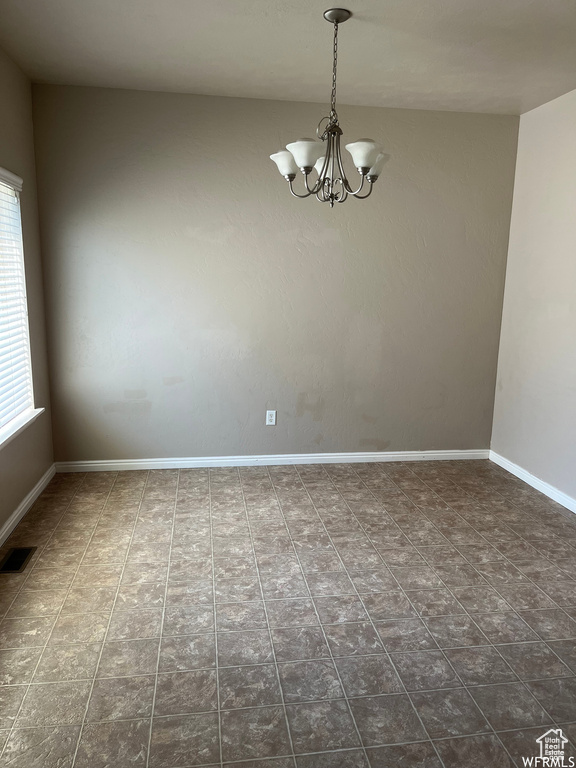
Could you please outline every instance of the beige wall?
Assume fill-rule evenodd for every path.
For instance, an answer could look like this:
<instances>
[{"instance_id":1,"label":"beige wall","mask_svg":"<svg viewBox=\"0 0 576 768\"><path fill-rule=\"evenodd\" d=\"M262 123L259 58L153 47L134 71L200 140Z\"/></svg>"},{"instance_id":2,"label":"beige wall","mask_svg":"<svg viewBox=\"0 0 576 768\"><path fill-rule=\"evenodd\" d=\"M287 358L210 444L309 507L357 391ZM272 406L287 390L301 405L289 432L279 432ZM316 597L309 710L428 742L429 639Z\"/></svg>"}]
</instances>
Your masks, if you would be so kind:
<instances>
[{"instance_id":1,"label":"beige wall","mask_svg":"<svg viewBox=\"0 0 576 768\"><path fill-rule=\"evenodd\" d=\"M31 105L30 81L0 50L0 165L23 178L21 201L26 277L28 300L35 401L36 406L48 409L23 432L0 450L0 528L53 462L51 431L42 288L42 270L40 258Z\"/></svg>"},{"instance_id":2,"label":"beige wall","mask_svg":"<svg viewBox=\"0 0 576 768\"><path fill-rule=\"evenodd\" d=\"M576 130L576 90L521 117L499 362L492 445L494 451L572 497L576 497Z\"/></svg>"},{"instance_id":3,"label":"beige wall","mask_svg":"<svg viewBox=\"0 0 576 768\"><path fill-rule=\"evenodd\" d=\"M67 460L388 450L473 449L489 447L518 121L516 117L351 107L339 109L346 139L369 135L382 140L392 157L370 201L351 201L332 210L313 200L295 201L268 156L290 140L312 134L325 105L52 86L34 87L35 127L47 284L56 459ZM265 409L278 409L278 426L264 427Z\"/></svg>"}]
</instances>

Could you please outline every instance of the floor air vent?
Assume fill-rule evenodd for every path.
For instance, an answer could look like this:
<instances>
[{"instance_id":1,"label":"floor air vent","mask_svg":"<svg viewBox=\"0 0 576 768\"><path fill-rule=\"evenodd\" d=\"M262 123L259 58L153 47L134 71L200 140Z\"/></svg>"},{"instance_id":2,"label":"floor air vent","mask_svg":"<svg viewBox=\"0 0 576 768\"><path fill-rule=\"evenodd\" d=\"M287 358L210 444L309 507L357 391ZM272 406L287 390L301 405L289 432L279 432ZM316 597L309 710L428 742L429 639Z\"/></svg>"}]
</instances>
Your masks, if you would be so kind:
<instances>
[{"instance_id":1,"label":"floor air vent","mask_svg":"<svg viewBox=\"0 0 576 768\"><path fill-rule=\"evenodd\" d=\"M22 547L20 548L12 548L0 562L0 573L20 573L25 569L30 559L37 548L35 547Z\"/></svg>"}]
</instances>

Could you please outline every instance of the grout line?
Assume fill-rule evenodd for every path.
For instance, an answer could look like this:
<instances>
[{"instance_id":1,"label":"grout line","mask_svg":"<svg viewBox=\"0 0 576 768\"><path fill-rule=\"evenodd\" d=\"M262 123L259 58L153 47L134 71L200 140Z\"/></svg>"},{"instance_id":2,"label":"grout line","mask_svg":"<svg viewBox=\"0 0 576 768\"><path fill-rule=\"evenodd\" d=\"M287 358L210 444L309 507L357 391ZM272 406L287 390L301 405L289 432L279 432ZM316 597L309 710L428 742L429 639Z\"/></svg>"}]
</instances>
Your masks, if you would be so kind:
<instances>
[{"instance_id":1,"label":"grout line","mask_svg":"<svg viewBox=\"0 0 576 768\"><path fill-rule=\"evenodd\" d=\"M499 613L540 613L546 611L559 610L559 607L545 608L525 608L515 609L507 602L508 607L502 610L486 609L473 611L462 606L462 611L458 613L442 614L431 614L423 618L436 618L445 616L480 615ZM486 584L471 585L450 587L445 586L425 587L407 589L403 586L398 587L405 592L430 592L442 589L450 590L455 589L483 589L490 588L497 592L496 588ZM27 618L41 618L55 615L56 611L52 614L39 614L4 616L0 621L4 619ZM339 597L356 595L356 592L332 593L317 593L312 596L318 598L327 597ZM377 570L383 566L392 572L397 569L382 563L375 567L367 568L351 569L351 572ZM17 595L58 591L57 587L55 588L29 590L23 589ZM174 586L190 584L202 581L211 581L210 577L203 579L193 579L185 581L171 581ZM337 573L342 573L342 570L324 570L322 571L307 571L311 575L317 575ZM225 604L245 602L258 602L258 600L235 600L229 599L220 601L216 604ZM94 614L103 613L101 611L71 611L63 615ZM163 582L156 580L144 582L135 582L124 586L138 586L146 584L157 584ZM300 599L296 597L282 597L280 598L267 598L268 602ZM137 607L133 608L123 608L122 613L141 610L153 610L149 608ZM122 565L121 561L100 564L103 568ZM256 556L273 557L279 556L274 553L260 553ZM229 580L231 581L248 577L234 577L222 577L224 581ZM382 593L398 591L397 587L382 590ZM87 564L80 567L99 568L98 564ZM142 561L133 561L141 565L149 565L154 563ZM361 595L378 594L374 592L360 592ZM576 608L576 604L564 607L571 608ZM77 589L90 589L90 587L77 587ZM571 639L572 636L557 639ZM239 556L249 560L249 556ZM290 555L290 553L281 553L281 555ZM109 588L104 586L95 588ZM394 617L388 617L391 621ZM59 570L55 568L49 570ZM574 619L568 614L569 618Z\"/></svg>"},{"instance_id":2,"label":"grout line","mask_svg":"<svg viewBox=\"0 0 576 768\"><path fill-rule=\"evenodd\" d=\"M357 591L357 593L362 605L377 636L380 640L390 663L398 678L406 695L407 695L413 710L420 723L424 733L426 733L442 766L444 766L444 762L434 744L428 730L425 725L418 711L413 702L409 692L394 662L391 654L388 650L379 633L370 612L367 608L362 598L362 594ZM392 575L398 585L401 594L407 597L418 618L424 623L419 613L415 608L402 586L392 572L392 569L388 568L379 552L375 549L383 564ZM350 512L358 521L366 536L370 541L370 536L365 530L364 526L350 507L350 506L343 496L344 501ZM434 637L431 635L432 638L441 651ZM356 589L355 583L351 580ZM460 681L460 677L457 674L457 677ZM331 542L332 539L329 533ZM393 522L397 525L396 521ZM337 551L335 545L333 545Z\"/></svg>"},{"instance_id":3,"label":"grout line","mask_svg":"<svg viewBox=\"0 0 576 768\"><path fill-rule=\"evenodd\" d=\"M137 523L138 519L137 515L134 521L130 538L125 554L121 571L115 593L106 629L102 638L100 651L96 665L92 682L86 704L83 719L80 725L78 738L71 763L71 768L74 768L79 747L83 732L86 725L86 719L94 688L96 681L96 677L99 666L112 619L117 599L121 586L122 578L125 568ZM147 477L145 482L142 487L142 491L138 508L138 514L140 510L149 476L147 472ZM112 492L112 490L118 479L118 473L117 473L108 495L107 500ZM106 506L105 502L102 513Z\"/></svg>"},{"instance_id":4,"label":"grout line","mask_svg":"<svg viewBox=\"0 0 576 768\"><path fill-rule=\"evenodd\" d=\"M149 765L151 749L152 736L158 681L163 634L165 615L167 604L167 600L173 540L179 487L180 472L178 469L177 476L176 487L174 497L174 507L172 517L172 522L170 528L170 543L167 563L166 578L162 608L162 612L159 633L157 659L156 660L156 670L154 678L154 684L150 715L150 722L145 765Z\"/></svg>"},{"instance_id":5,"label":"grout line","mask_svg":"<svg viewBox=\"0 0 576 768\"><path fill-rule=\"evenodd\" d=\"M515 672L516 679L485 683L467 683L461 682L455 685L431 688L419 688L408 691L410 693L427 693L462 688L473 689L494 686L516 685L520 682L534 683L555 680L571 680L576 676L573 672L545 677L519 678ZM319 657L298 659L298 658L275 662L263 662L252 664L220 665L219 669L250 669L257 666L266 667L276 664L280 667L301 663L320 661L371 658L378 658L386 656L386 652L369 654L356 654L345 656L332 656L327 655ZM148 673L125 674L97 676L95 680L111 680L132 679L138 677L151 677L157 674L153 672ZM91 681L94 676L43 681L32 684L36 687L46 686L58 683L77 683ZM204 672L215 671L215 667L203 666L176 670L160 674L177 674L181 672ZM389 652L391 656L436 653L439 649L424 649L420 651L393 651ZM254 706L222 708L222 711L259 708L263 706L276 706L274 705L252 705ZM393 693L381 693L379 694L356 694L350 698L362 698L375 696L397 695ZM29 686L27 684L2 685L2 689L18 688ZM299 629L308 628L319 629L319 625L310 625L306 627L290 627L290 629ZM305 702L324 701L327 699L306 699ZM100 643L84 643L81 645L96 645ZM474 647L465 647L457 650L468 650ZM480 646L483 650L489 646ZM242 633L251 631L246 629ZM194 635L189 635L185 637L194 637ZM303 702L289 702L295 704ZM155 640L160 638L147 638ZM60 646L54 646L59 648L66 647ZM154 717L162 717L161 714ZM263 629L257 631L267 631Z\"/></svg>"},{"instance_id":6,"label":"grout line","mask_svg":"<svg viewBox=\"0 0 576 768\"><path fill-rule=\"evenodd\" d=\"M370 614L367 610L361 597L356 588L355 584L350 576L348 569L341 557L340 553L334 544L330 533L326 527L324 521L319 515L314 501L309 493L310 499L319 518L320 518L325 531L340 561L345 573L347 574L356 592L357 600L358 598L368 618L368 622L371 625L376 637L380 640L389 664L394 671L397 677L402 689L407 696L413 711L421 726L423 733L428 734L423 722L409 695L403 680L398 673L386 646L382 641ZM445 765L439 753L430 738L429 740L442 766ZM366 752L366 745L364 745L364 740L360 737L361 744L363 744L365 757L368 761L368 755ZM345 499L342 497L351 514L357 519L355 514L353 513Z\"/></svg>"},{"instance_id":7,"label":"grout line","mask_svg":"<svg viewBox=\"0 0 576 768\"><path fill-rule=\"evenodd\" d=\"M212 590L213 598L213 615L215 646L215 659L216 681L217 703L218 736L219 762L221 767L223 764L223 753L222 734L221 711L220 684L220 677L218 653L218 634L217 615L216 592L216 567L214 555L214 518L212 504L212 474L208 468L208 488L209 510L210 539L211 557Z\"/></svg>"},{"instance_id":8,"label":"grout line","mask_svg":"<svg viewBox=\"0 0 576 768\"><path fill-rule=\"evenodd\" d=\"M286 703L279 670L269 617L259 566L254 547L254 540L248 508L242 482L242 475L239 471L239 478L248 530L251 542L258 584L259 588L268 631L269 640L274 661L277 682L279 690L284 716L285 725L292 754L291 756L294 768L297 768L295 753L291 729L288 719Z\"/></svg>"},{"instance_id":9,"label":"grout line","mask_svg":"<svg viewBox=\"0 0 576 768\"><path fill-rule=\"evenodd\" d=\"M366 760L369 764L368 757L361 734L353 714L352 710L334 655L318 613L317 607L311 593L305 573L302 568L301 562L297 547L294 544L294 540L290 529L287 524L288 531L288 535L292 544L292 547L305 583L308 591L308 598L312 603L318 622L318 626L323 636L325 645L328 649L334 670L339 682L348 713L357 735L358 741ZM284 515L280 501L272 477L270 477L271 482L276 494L276 498L282 515ZM296 474L302 483L300 475L296 467Z\"/></svg>"}]
</instances>

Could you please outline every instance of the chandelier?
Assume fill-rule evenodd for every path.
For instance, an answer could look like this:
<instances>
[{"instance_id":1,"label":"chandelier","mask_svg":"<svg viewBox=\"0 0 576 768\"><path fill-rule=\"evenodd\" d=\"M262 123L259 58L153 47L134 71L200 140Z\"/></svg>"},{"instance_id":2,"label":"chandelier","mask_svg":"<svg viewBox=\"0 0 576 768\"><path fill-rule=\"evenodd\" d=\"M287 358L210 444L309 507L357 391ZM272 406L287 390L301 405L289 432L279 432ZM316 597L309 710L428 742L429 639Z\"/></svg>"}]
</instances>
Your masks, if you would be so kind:
<instances>
[{"instance_id":1,"label":"chandelier","mask_svg":"<svg viewBox=\"0 0 576 768\"><path fill-rule=\"evenodd\" d=\"M339 25L351 17L351 12L345 9L335 8L324 12L324 18L334 24L333 61L333 70L330 114L320 120L316 133L318 137L325 145L313 139L305 138L288 144L286 148L270 156L277 166L279 171L288 182L291 194L299 198L307 198L314 194L319 202L328 202L332 208L335 202L342 203L350 196L365 200L370 195L372 188L389 156L371 139L364 139L345 145L361 178L358 188L354 190L348 180L343 167L340 144L342 134L336 109L336 86ZM295 192L293 186L298 170L304 175L305 191L302 195ZM313 168L319 175L312 185L309 178ZM360 194L368 181L367 193Z\"/></svg>"}]
</instances>

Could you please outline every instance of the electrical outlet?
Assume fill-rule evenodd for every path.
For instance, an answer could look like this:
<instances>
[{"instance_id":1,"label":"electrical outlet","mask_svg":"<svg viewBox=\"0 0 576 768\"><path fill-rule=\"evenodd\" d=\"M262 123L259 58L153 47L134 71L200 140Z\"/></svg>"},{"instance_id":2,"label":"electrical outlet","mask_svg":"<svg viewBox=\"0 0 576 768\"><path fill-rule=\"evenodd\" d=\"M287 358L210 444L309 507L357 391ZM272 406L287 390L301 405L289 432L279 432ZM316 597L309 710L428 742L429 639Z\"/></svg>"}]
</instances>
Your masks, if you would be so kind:
<instances>
[{"instance_id":1,"label":"electrical outlet","mask_svg":"<svg viewBox=\"0 0 576 768\"><path fill-rule=\"evenodd\" d=\"M267 410L266 413L266 422L265 422L267 426L275 426L276 424L276 410Z\"/></svg>"}]
</instances>

